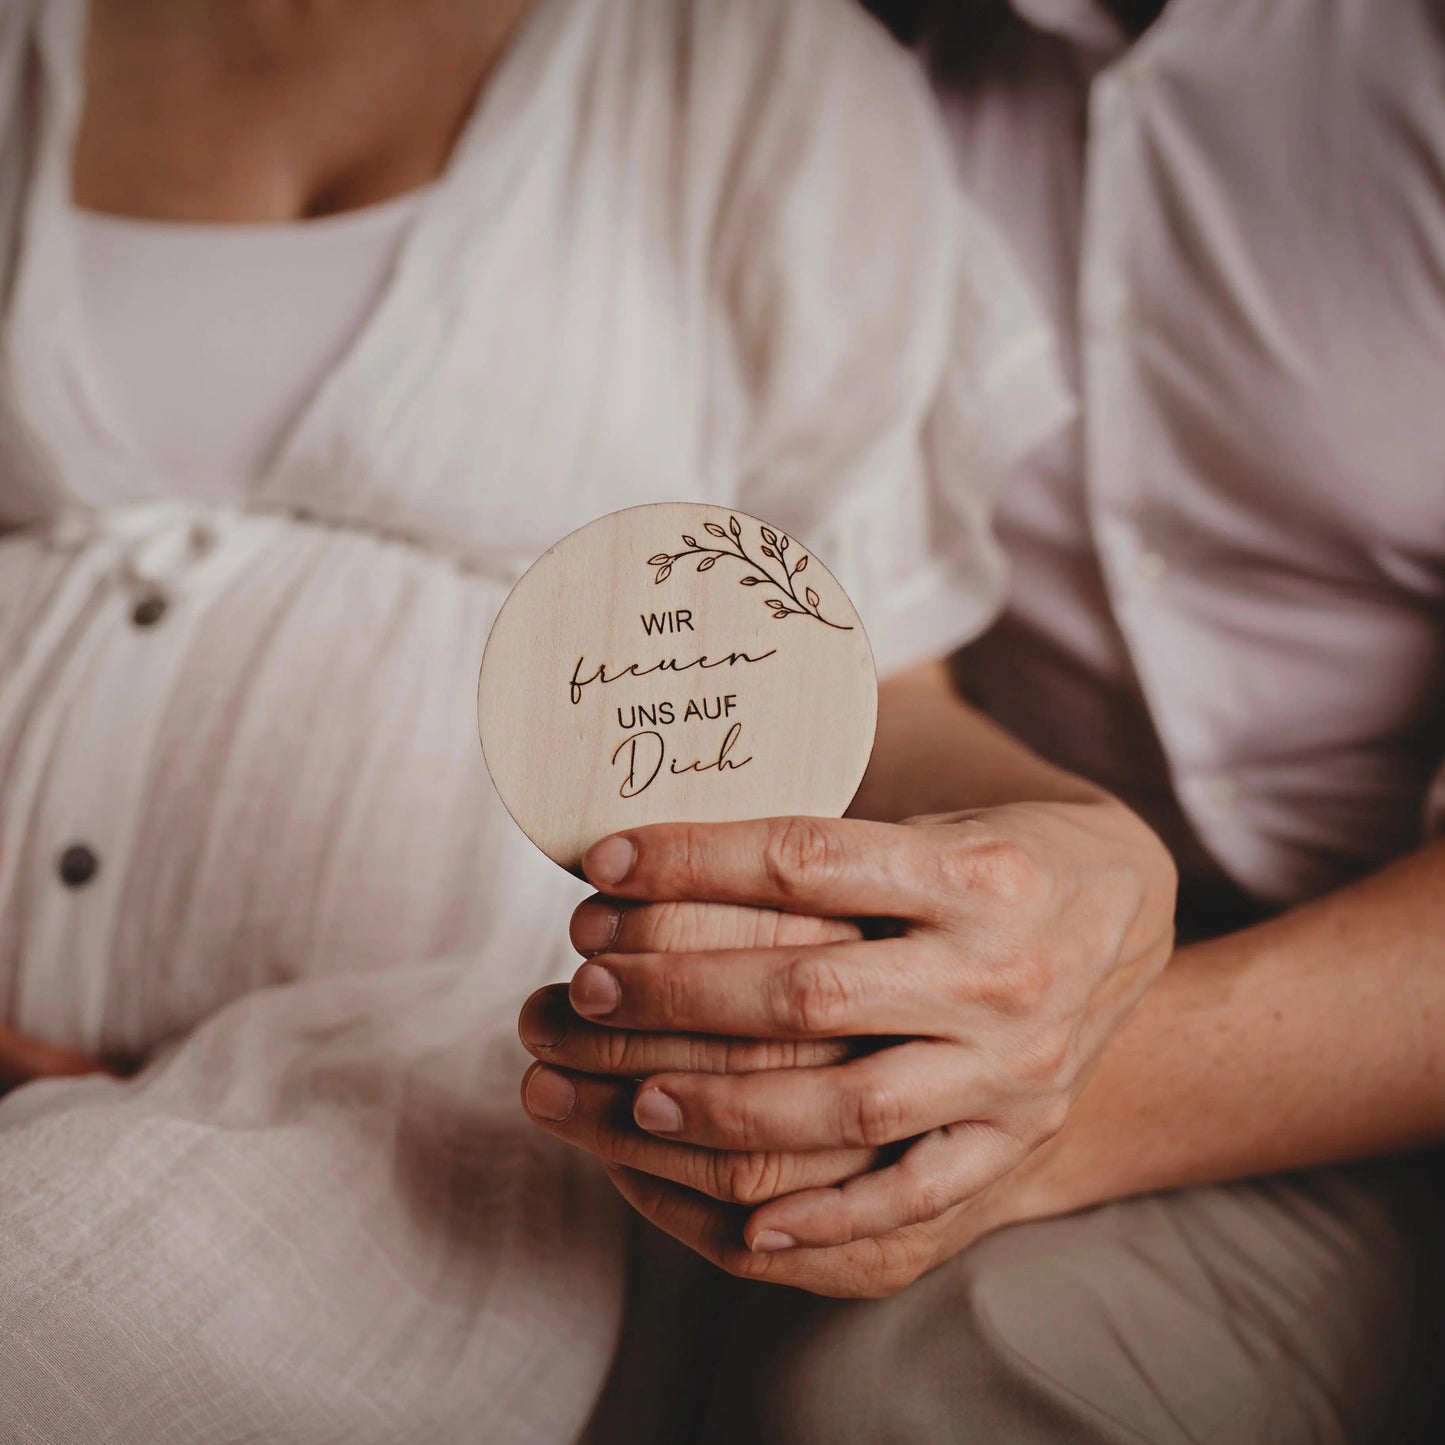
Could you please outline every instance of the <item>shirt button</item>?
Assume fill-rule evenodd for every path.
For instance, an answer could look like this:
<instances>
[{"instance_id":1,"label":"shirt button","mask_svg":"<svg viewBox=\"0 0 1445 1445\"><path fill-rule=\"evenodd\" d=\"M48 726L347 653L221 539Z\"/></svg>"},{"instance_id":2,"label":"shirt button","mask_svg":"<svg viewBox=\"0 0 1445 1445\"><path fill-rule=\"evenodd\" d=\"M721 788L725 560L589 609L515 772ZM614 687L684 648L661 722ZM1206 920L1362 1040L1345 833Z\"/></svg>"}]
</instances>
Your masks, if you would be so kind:
<instances>
[{"instance_id":1,"label":"shirt button","mask_svg":"<svg viewBox=\"0 0 1445 1445\"><path fill-rule=\"evenodd\" d=\"M1154 585L1163 579L1168 569L1168 562L1159 552L1149 551L1142 554L1137 561L1137 574L1141 581L1148 585Z\"/></svg>"},{"instance_id":2,"label":"shirt button","mask_svg":"<svg viewBox=\"0 0 1445 1445\"><path fill-rule=\"evenodd\" d=\"M99 870L99 860L93 851L85 844L72 844L63 851L58 862L58 874L67 887L79 888L91 881Z\"/></svg>"},{"instance_id":3,"label":"shirt button","mask_svg":"<svg viewBox=\"0 0 1445 1445\"><path fill-rule=\"evenodd\" d=\"M159 593L150 593L140 599L136 604L131 614L134 625L139 628L150 628L161 620L167 611L168 605L167 599Z\"/></svg>"}]
</instances>

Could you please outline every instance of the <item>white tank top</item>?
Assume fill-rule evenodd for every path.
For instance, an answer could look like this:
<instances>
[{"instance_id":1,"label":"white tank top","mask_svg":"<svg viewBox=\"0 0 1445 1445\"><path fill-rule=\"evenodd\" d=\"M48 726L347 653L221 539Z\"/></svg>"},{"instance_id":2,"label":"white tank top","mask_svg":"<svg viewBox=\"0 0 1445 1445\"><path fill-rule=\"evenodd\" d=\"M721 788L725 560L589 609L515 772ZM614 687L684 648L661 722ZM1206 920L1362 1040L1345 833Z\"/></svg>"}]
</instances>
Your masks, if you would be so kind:
<instances>
[{"instance_id":1,"label":"white tank top","mask_svg":"<svg viewBox=\"0 0 1445 1445\"><path fill-rule=\"evenodd\" d=\"M354 340L382 292L407 229L425 202L424 189L357 212L287 224L197 224L139 220L73 209L80 300L92 377L126 443L156 468L158 489L170 494L215 501L236 500L259 474L297 416Z\"/></svg>"}]
</instances>

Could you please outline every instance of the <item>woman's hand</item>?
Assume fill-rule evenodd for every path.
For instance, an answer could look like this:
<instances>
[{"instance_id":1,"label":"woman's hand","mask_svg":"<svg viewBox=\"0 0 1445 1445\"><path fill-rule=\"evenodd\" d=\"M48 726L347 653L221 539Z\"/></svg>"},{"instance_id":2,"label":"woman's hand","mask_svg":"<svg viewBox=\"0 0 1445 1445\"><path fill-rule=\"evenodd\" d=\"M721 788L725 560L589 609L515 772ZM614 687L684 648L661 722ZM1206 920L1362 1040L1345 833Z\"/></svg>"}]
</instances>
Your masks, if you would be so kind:
<instances>
[{"instance_id":1,"label":"woman's hand","mask_svg":"<svg viewBox=\"0 0 1445 1445\"><path fill-rule=\"evenodd\" d=\"M55 1046L19 1033L4 1024L0 1024L0 1093L7 1092L24 1084L41 1078L78 1076L95 1072L110 1072L109 1067L100 1061L66 1048Z\"/></svg>"},{"instance_id":2,"label":"woman's hand","mask_svg":"<svg viewBox=\"0 0 1445 1445\"><path fill-rule=\"evenodd\" d=\"M609 904L592 902L581 925L606 950L581 968L569 988L569 1004L592 1025L545 1056L583 1073L629 1056L644 1084L529 1074L526 1097L534 1118L547 1111L538 1094L555 1088L550 1127L615 1162L720 1198L739 1198L739 1178L759 1197L774 1196L748 1217L742 1238L753 1252L836 1248L940 1221L1013 1169L1059 1128L1106 1040L1168 956L1172 940L1174 869L1160 843L1122 804L1098 802L1017 804L895 825L801 818L718 825L660 825L606 840L587 855L590 881L618 899L710 901L801 913L889 920L889 937L775 941L695 951L647 946L623 909L612 942ZM711 1035L680 1068L649 1035ZM740 1056L727 1039L766 1040L791 1050L782 1060L754 1042ZM800 1044L827 1045L825 1057L794 1056ZM743 1072L716 1071L750 1061L762 1065ZM639 1140L627 1158L617 1140Z\"/></svg>"}]
</instances>

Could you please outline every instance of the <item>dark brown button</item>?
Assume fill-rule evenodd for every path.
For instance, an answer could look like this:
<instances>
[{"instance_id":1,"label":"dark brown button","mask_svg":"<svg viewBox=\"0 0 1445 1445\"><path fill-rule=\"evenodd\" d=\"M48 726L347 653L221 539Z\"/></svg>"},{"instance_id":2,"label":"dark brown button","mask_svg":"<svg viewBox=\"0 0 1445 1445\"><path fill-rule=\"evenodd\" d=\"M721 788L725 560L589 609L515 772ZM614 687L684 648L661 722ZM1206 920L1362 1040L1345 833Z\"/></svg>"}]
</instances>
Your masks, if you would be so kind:
<instances>
[{"instance_id":1,"label":"dark brown button","mask_svg":"<svg viewBox=\"0 0 1445 1445\"><path fill-rule=\"evenodd\" d=\"M137 627L148 628L158 623L165 614L168 605L165 597L157 593L152 593L140 599L136 604L132 613L132 620Z\"/></svg>"},{"instance_id":2,"label":"dark brown button","mask_svg":"<svg viewBox=\"0 0 1445 1445\"><path fill-rule=\"evenodd\" d=\"M60 879L70 888L80 888L93 879L99 869L99 860L90 848L82 844L73 844L66 848L60 856L58 867Z\"/></svg>"}]
</instances>

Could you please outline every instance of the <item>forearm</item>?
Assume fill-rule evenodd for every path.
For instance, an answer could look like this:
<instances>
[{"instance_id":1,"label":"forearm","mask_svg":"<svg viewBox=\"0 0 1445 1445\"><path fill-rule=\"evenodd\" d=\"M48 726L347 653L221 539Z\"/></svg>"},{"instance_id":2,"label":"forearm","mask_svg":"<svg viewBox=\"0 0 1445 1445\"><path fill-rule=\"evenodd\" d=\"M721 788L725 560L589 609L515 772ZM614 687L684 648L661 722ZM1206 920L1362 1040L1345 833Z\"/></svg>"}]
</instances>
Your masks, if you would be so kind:
<instances>
[{"instance_id":1,"label":"forearm","mask_svg":"<svg viewBox=\"0 0 1445 1445\"><path fill-rule=\"evenodd\" d=\"M1181 950L1110 1044L1063 1131L1020 1170L1007 1206L1015 1217L1058 1213L1133 1194L1400 1152L1445 1140L1445 842L1421 851L1338 893L1247 931Z\"/></svg>"},{"instance_id":2,"label":"forearm","mask_svg":"<svg viewBox=\"0 0 1445 1445\"><path fill-rule=\"evenodd\" d=\"M939 661L890 678L881 686L877 735L869 770L849 811L851 816L883 821L1019 802L1097 802L1108 796L1089 783L1044 761L960 698L953 689L946 664Z\"/></svg>"}]
</instances>

